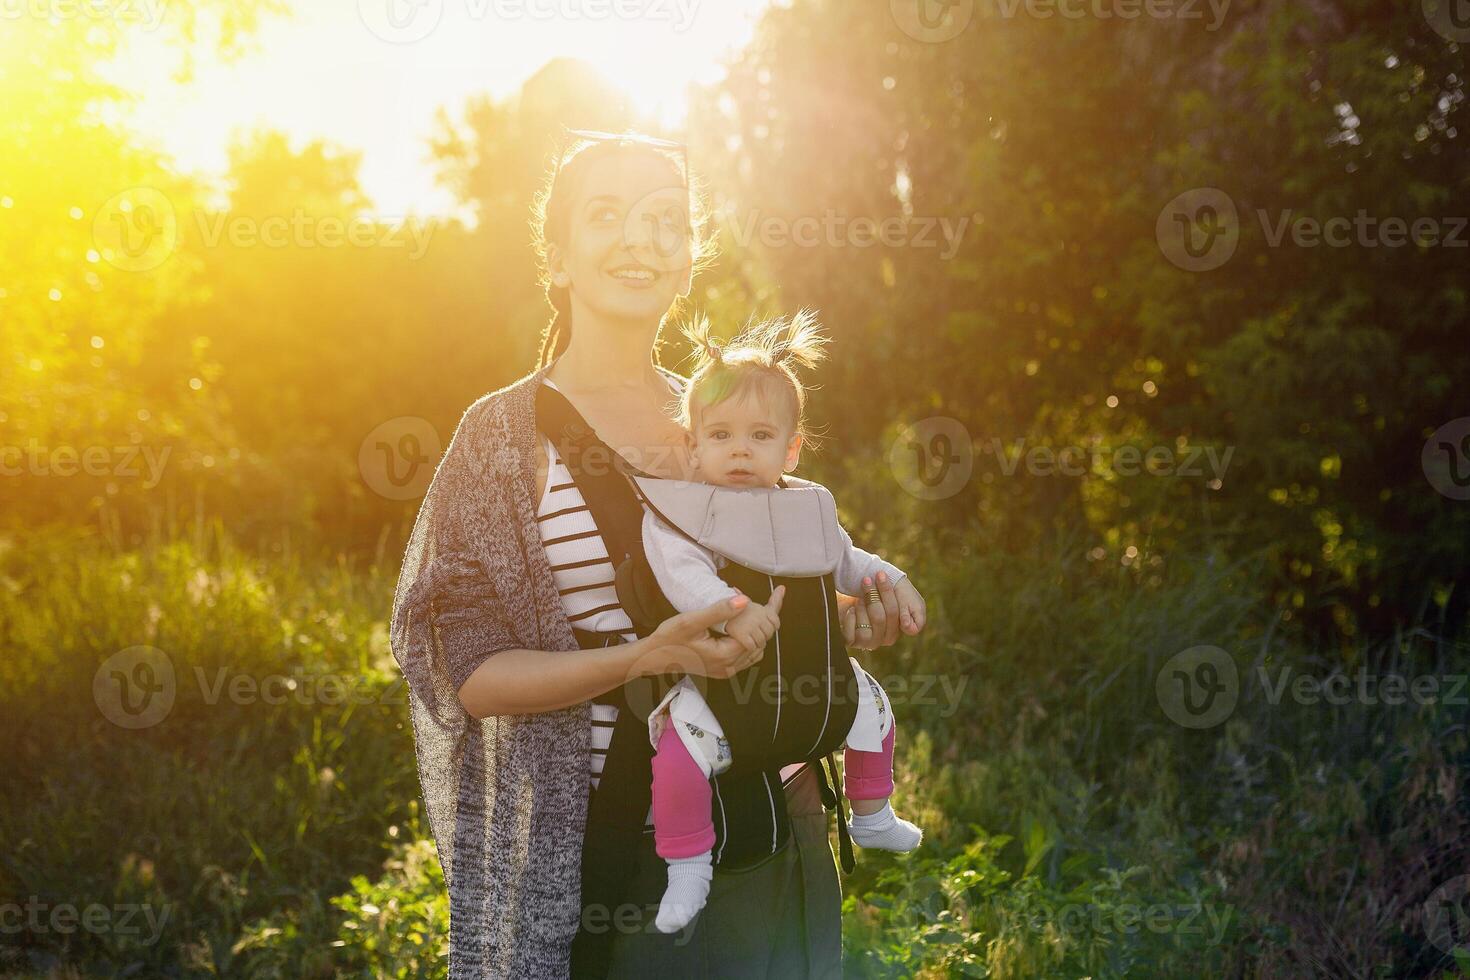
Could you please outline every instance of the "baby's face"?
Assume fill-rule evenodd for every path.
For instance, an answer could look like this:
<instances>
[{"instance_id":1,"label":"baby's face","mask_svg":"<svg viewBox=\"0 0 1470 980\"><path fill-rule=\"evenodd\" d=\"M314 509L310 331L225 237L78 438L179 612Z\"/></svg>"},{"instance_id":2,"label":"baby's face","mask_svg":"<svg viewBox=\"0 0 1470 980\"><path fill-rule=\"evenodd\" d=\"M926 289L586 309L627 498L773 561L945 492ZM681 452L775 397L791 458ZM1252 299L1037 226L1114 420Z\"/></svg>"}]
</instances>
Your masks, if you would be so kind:
<instances>
[{"instance_id":1,"label":"baby's face","mask_svg":"<svg viewBox=\"0 0 1470 980\"><path fill-rule=\"evenodd\" d=\"M800 436L794 433L794 424L791 420L774 418L760 406L757 398L747 396L726 400L703 411L697 430L691 434L691 453L700 478L708 484L733 487L774 487L784 472L795 468L799 456Z\"/></svg>"}]
</instances>

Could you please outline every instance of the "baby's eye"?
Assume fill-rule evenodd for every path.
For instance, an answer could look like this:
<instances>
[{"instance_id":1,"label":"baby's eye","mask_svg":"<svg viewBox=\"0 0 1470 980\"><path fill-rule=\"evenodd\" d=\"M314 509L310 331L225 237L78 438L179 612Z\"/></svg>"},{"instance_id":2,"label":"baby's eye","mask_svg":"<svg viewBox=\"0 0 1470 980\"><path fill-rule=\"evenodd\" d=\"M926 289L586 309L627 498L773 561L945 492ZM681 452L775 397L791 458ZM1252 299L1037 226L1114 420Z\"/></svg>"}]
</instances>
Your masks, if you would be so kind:
<instances>
[{"instance_id":1,"label":"baby's eye","mask_svg":"<svg viewBox=\"0 0 1470 980\"><path fill-rule=\"evenodd\" d=\"M769 434L764 432L755 433L756 438L763 439L769 439Z\"/></svg>"}]
</instances>

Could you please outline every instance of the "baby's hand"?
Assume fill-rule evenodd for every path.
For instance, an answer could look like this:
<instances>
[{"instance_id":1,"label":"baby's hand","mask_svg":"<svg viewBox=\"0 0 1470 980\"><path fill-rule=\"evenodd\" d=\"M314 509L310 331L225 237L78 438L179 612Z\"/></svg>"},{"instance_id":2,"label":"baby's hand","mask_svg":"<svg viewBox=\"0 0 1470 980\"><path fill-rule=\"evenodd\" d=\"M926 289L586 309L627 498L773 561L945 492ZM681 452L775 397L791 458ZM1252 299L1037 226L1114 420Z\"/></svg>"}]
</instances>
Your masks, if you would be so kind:
<instances>
[{"instance_id":1,"label":"baby's hand","mask_svg":"<svg viewBox=\"0 0 1470 980\"><path fill-rule=\"evenodd\" d=\"M746 608L728 620L724 626L725 634L738 640L751 652L761 650L780 625L778 613L771 605L750 601Z\"/></svg>"},{"instance_id":2,"label":"baby's hand","mask_svg":"<svg viewBox=\"0 0 1470 980\"><path fill-rule=\"evenodd\" d=\"M894 589L899 607L900 627L909 635L916 635L923 629L927 621L926 605L922 596L911 583L911 577L906 575L895 584Z\"/></svg>"}]
</instances>

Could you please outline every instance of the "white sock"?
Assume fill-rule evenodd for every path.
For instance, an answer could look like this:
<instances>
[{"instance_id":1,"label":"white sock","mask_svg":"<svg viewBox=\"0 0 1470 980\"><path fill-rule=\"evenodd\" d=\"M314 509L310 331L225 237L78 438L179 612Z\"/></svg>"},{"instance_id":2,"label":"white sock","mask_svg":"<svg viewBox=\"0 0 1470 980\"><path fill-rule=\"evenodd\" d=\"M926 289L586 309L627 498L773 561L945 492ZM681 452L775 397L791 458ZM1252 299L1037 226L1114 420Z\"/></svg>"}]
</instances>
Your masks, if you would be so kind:
<instances>
[{"instance_id":1,"label":"white sock","mask_svg":"<svg viewBox=\"0 0 1470 980\"><path fill-rule=\"evenodd\" d=\"M883 808L871 814L861 814L854 812L849 823L852 840L862 847L901 852L911 851L918 847L922 839L922 830L911 822L897 817L892 808L890 801L885 801Z\"/></svg>"},{"instance_id":2,"label":"white sock","mask_svg":"<svg viewBox=\"0 0 1470 980\"><path fill-rule=\"evenodd\" d=\"M712 878L712 852L708 850L701 854L686 858L665 859L668 866L668 882L655 922L656 928L662 933L674 933L684 928L705 905L710 890Z\"/></svg>"}]
</instances>

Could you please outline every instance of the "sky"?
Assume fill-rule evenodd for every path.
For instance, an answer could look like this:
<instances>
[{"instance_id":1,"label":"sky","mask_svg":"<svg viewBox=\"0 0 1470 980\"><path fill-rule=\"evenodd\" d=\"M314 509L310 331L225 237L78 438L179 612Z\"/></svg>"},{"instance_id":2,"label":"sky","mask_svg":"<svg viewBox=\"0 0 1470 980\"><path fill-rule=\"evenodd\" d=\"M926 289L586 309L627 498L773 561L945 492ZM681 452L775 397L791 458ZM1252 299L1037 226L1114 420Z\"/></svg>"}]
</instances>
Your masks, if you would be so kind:
<instances>
[{"instance_id":1,"label":"sky","mask_svg":"<svg viewBox=\"0 0 1470 980\"><path fill-rule=\"evenodd\" d=\"M228 64L212 56L198 58L192 82L184 86L171 81L179 58L166 47L163 31L149 29L144 18L120 57L106 70L109 77L139 94L126 118L130 127L168 152L182 171L219 177L226 170L228 146L236 130L266 127L288 132L298 148L311 138L325 138L342 147L364 151L360 179L380 215L446 214L453 205L448 194L434 186L425 143L437 108L446 105L455 117L469 95L485 92L502 99L554 56L585 59L628 92L636 105L676 127L684 114L684 93L689 83L717 81L725 57L749 40L756 17L771 0L312 0L298 4L293 16L266 20L244 56ZM167 16L166 0L155 0L158 24Z\"/></svg>"}]
</instances>

